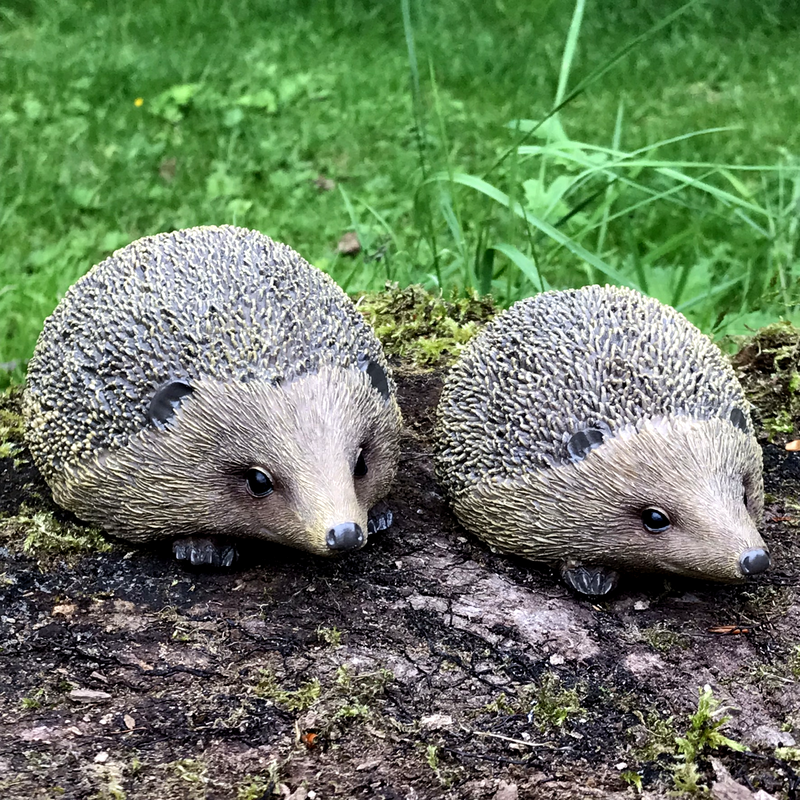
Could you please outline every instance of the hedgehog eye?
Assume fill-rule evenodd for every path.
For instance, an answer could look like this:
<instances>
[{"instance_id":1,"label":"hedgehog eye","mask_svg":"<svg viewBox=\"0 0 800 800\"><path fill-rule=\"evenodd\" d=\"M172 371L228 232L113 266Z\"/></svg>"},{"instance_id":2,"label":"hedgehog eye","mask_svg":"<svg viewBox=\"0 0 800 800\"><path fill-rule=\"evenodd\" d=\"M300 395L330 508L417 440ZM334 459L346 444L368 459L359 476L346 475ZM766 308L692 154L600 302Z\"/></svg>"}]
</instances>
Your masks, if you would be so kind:
<instances>
[{"instance_id":1,"label":"hedgehog eye","mask_svg":"<svg viewBox=\"0 0 800 800\"><path fill-rule=\"evenodd\" d=\"M272 493L274 488L273 483L269 475L261 469L252 468L247 471L245 477L246 483L249 493L255 497L264 497Z\"/></svg>"},{"instance_id":2,"label":"hedgehog eye","mask_svg":"<svg viewBox=\"0 0 800 800\"><path fill-rule=\"evenodd\" d=\"M667 530L671 524L670 520L666 512L654 507L643 509L641 515L642 523L647 530L653 533L661 533Z\"/></svg>"},{"instance_id":3,"label":"hedgehog eye","mask_svg":"<svg viewBox=\"0 0 800 800\"><path fill-rule=\"evenodd\" d=\"M363 450L361 450L357 459L354 470L354 477L359 478L363 477L367 474L368 470L364 455Z\"/></svg>"}]
</instances>

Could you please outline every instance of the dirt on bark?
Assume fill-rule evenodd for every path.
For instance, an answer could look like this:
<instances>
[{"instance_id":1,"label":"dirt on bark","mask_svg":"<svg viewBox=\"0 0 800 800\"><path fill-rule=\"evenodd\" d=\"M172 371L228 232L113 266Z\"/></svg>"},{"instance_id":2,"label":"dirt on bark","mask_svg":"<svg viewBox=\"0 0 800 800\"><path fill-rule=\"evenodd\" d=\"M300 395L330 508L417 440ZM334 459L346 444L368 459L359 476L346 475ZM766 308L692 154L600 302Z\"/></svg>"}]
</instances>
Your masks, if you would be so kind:
<instances>
[{"instance_id":1,"label":"dirt on bark","mask_svg":"<svg viewBox=\"0 0 800 800\"><path fill-rule=\"evenodd\" d=\"M24 449L0 460L0 613L0 798L267 800L271 798L382 798L386 800L662 797L707 786L714 798L795 797L800 793L800 621L797 498L800 456L764 439L768 501L763 531L773 556L772 570L745 586L727 586L659 576L626 576L612 597L595 602L570 594L550 569L493 553L456 523L437 488L430 457L433 415L442 373L398 367L396 374L406 424L399 477L389 500L395 524L354 555L326 561L278 547L249 548L234 569L214 572L184 569L164 551L116 543L106 552L81 552L79 523L56 508ZM698 692L707 685L730 719L720 728L721 716L698 711ZM35 545L54 530L68 542L56 556ZM720 733L749 750L722 745ZM16 398L6 398L6 414L14 414Z\"/></svg>"}]
</instances>

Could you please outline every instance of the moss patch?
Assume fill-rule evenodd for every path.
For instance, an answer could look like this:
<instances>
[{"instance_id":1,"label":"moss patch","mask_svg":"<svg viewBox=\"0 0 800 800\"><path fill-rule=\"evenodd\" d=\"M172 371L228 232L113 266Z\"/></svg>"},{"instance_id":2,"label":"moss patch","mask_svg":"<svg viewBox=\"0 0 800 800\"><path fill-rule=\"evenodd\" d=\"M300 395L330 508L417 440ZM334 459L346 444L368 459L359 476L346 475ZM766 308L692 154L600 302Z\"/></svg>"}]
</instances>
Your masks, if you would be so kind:
<instances>
[{"instance_id":1,"label":"moss patch","mask_svg":"<svg viewBox=\"0 0 800 800\"><path fill-rule=\"evenodd\" d=\"M237 800L264 800L267 798L279 793L280 778L279 769L277 762L273 762L264 776L259 775L250 777L238 790L237 795Z\"/></svg>"},{"instance_id":2,"label":"moss patch","mask_svg":"<svg viewBox=\"0 0 800 800\"><path fill-rule=\"evenodd\" d=\"M417 284L400 290L398 283L388 283L384 292L360 296L356 306L374 328L387 353L409 360L419 366L445 365L453 362L466 343L498 312L491 297L481 297L471 289L465 295L452 294L449 300L427 291Z\"/></svg>"},{"instance_id":3,"label":"moss patch","mask_svg":"<svg viewBox=\"0 0 800 800\"><path fill-rule=\"evenodd\" d=\"M87 553L110 551L112 546L97 529L85 526L57 507L50 497L50 493L33 464L24 442L24 419L22 413L22 387L14 387L0 393L0 482L17 480L23 483L13 492L0 492L0 542L14 552L34 557L42 566L58 559L71 559Z\"/></svg>"},{"instance_id":4,"label":"moss patch","mask_svg":"<svg viewBox=\"0 0 800 800\"><path fill-rule=\"evenodd\" d=\"M24 505L18 514L0 520L0 540L11 549L18 547L27 555L35 557L40 563L47 563L57 558L70 557L92 552L106 552L112 549L112 545L103 537L99 530L71 521L59 521L51 511L35 511Z\"/></svg>"},{"instance_id":5,"label":"moss patch","mask_svg":"<svg viewBox=\"0 0 800 800\"><path fill-rule=\"evenodd\" d=\"M297 690L286 690L279 683L273 672L268 669L261 669L259 681L254 688L255 695L269 700L290 712L297 712L306 710L317 702L320 696L320 683L316 678L301 685Z\"/></svg>"},{"instance_id":6,"label":"moss patch","mask_svg":"<svg viewBox=\"0 0 800 800\"><path fill-rule=\"evenodd\" d=\"M677 648L683 649L687 649L689 645L689 641L687 637L671 629L663 623L656 623L658 624L641 629L641 639L646 642L657 651L665 653Z\"/></svg>"},{"instance_id":7,"label":"moss patch","mask_svg":"<svg viewBox=\"0 0 800 800\"><path fill-rule=\"evenodd\" d=\"M332 680L321 682L316 678L304 682L296 689L285 689L270 669L260 669L258 682L253 689L256 696L269 700L288 712L302 713L313 707L318 718L324 724L325 738L338 735L336 723L347 725L350 721L371 719L376 708L383 704L387 687L394 679L393 673L385 668L370 672L356 673L346 664L341 664L336 670Z\"/></svg>"},{"instance_id":8,"label":"moss patch","mask_svg":"<svg viewBox=\"0 0 800 800\"><path fill-rule=\"evenodd\" d=\"M11 457L20 450L24 437L24 422L21 411L22 387L15 387L0 393L0 458Z\"/></svg>"},{"instance_id":9,"label":"moss patch","mask_svg":"<svg viewBox=\"0 0 800 800\"><path fill-rule=\"evenodd\" d=\"M800 438L800 330L787 322L780 322L761 329L751 339L742 341L741 348L732 361L750 401L756 407L763 427L770 441Z\"/></svg>"},{"instance_id":10,"label":"moss patch","mask_svg":"<svg viewBox=\"0 0 800 800\"><path fill-rule=\"evenodd\" d=\"M565 686L559 676L552 672L545 672L539 679L537 683L520 686L514 696L504 693L500 695L491 703L486 706L484 710L502 715L522 715L527 717L543 731L554 728L561 728L568 719L584 712L581 702L586 693L586 687L579 683L571 687Z\"/></svg>"},{"instance_id":11,"label":"moss patch","mask_svg":"<svg viewBox=\"0 0 800 800\"><path fill-rule=\"evenodd\" d=\"M664 764L671 761L670 770L673 790L681 796L708 793L707 781L712 777L703 769L707 766L705 756L724 747L739 753L748 748L722 733L730 719L707 685L699 690L697 710L689 717L684 734L680 736L674 716L664 717L656 709L651 709L646 716L640 711L633 711L641 723L630 731L640 740L634 751L643 762L660 762ZM637 785L634 776L643 774L641 769L631 770L626 782Z\"/></svg>"}]
</instances>

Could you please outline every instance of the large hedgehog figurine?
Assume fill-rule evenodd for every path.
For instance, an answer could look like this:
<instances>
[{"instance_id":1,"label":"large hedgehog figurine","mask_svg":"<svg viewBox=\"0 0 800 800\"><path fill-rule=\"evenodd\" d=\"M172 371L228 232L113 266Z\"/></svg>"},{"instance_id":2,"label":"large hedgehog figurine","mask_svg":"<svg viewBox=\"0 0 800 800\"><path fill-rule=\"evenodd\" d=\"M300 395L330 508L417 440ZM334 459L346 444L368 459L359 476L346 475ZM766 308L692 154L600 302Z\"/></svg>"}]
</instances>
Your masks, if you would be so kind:
<instances>
[{"instance_id":1,"label":"large hedgehog figurine","mask_svg":"<svg viewBox=\"0 0 800 800\"><path fill-rule=\"evenodd\" d=\"M763 511L762 460L741 386L719 350L678 312L629 289L591 286L578 290L550 292L520 302L494 320L467 347L447 379L437 412L437 475L461 524L500 550L534 560L559 564L565 582L585 594L604 594L616 585L619 570L669 572L732 583L769 568L769 554L757 530Z\"/></svg>"},{"instance_id":2,"label":"large hedgehog figurine","mask_svg":"<svg viewBox=\"0 0 800 800\"><path fill-rule=\"evenodd\" d=\"M368 518L368 512L388 491L397 467L401 418L380 342L344 293L331 280L289 248L253 231L228 226L196 228L139 239L99 264L72 287L46 323L29 366L24 403L29 448L57 502L84 520L133 543L172 539L175 556L196 563L231 564L237 538L270 540L323 555L362 547L370 531L385 526L389 513Z\"/></svg>"}]
</instances>

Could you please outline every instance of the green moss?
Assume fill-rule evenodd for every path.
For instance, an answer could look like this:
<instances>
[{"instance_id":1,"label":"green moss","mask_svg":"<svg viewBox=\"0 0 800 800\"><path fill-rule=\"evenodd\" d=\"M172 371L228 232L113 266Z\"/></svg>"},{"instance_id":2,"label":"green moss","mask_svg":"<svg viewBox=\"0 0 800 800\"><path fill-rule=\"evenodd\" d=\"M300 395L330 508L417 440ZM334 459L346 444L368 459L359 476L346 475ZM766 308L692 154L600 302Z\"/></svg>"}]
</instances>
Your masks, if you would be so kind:
<instances>
[{"instance_id":1,"label":"green moss","mask_svg":"<svg viewBox=\"0 0 800 800\"><path fill-rule=\"evenodd\" d=\"M237 793L237 800L264 800L268 797L279 794L280 774L277 762L272 762L269 766L265 775L252 776L247 779L246 783L239 787Z\"/></svg>"},{"instance_id":2,"label":"green moss","mask_svg":"<svg viewBox=\"0 0 800 800\"><path fill-rule=\"evenodd\" d=\"M582 698L585 694L585 687L579 683L570 688L564 686L559 676L550 671L542 675L537 683L520 686L513 695L502 693L483 709L488 712L505 715L516 714L532 714L534 720L541 730L562 726L568 719L585 711L581 704Z\"/></svg>"},{"instance_id":3,"label":"green moss","mask_svg":"<svg viewBox=\"0 0 800 800\"><path fill-rule=\"evenodd\" d=\"M740 752L746 750L745 746L725 736L721 731L730 719L720 707L719 701L714 697L710 686L705 686L699 693L697 711L690 717L689 726L684 736L675 738L679 753L687 761L694 761L703 750L715 750L724 746Z\"/></svg>"},{"instance_id":4,"label":"green moss","mask_svg":"<svg viewBox=\"0 0 800 800\"><path fill-rule=\"evenodd\" d=\"M182 759L173 763L170 765L177 775L183 780L189 783L198 783L202 781L206 771L206 767L203 762L195 759Z\"/></svg>"},{"instance_id":5,"label":"green moss","mask_svg":"<svg viewBox=\"0 0 800 800\"><path fill-rule=\"evenodd\" d=\"M95 765L95 777L98 782L97 790L90 798L90 800L126 800L126 794L122 785L125 768L123 764L110 760L102 764Z\"/></svg>"},{"instance_id":6,"label":"green moss","mask_svg":"<svg viewBox=\"0 0 800 800\"><path fill-rule=\"evenodd\" d=\"M796 438L800 433L800 330L786 321L763 327L749 340L743 339L737 340L741 348L732 360L749 399L759 410L764 429L771 441L775 439Z\"/></svg>"},{"instance_id":7,"label":"green moss","mask_svg":"<svg viewBox=\"0 0 800 800\"><path fill-rule=\"evenodd\" d=\"M21 411L21 405L22 391L21 387L15 387L0 393L0 458L12 457L21 447L24 439L24 421Z\"/></svg>"},{"instance_id":8,"label":"green moss","mask_svg":"<svg viewBox=\"0 0 800 800\"><path fill-rule=\"evenodd\" d=\"M553 673L545 673L540 679L534 692L534 703L533 707L534 717L541 727L561 727L567 719L584 711L580 703L585 690L579 685L569 688L565 687L557 674Z\"/></svg>"},{"instance_id":9,"label":"green moss","mask_svg":"<svg viewBox=\"0 0 800 800\"><path fill-rule=\"evenodd\" d=\"M43 563L58 558L75 556L87 553L111 551L112 546L102 535L99 530L76 523L58 521L51 511L35 511L24 504L17 515L0 520L0 540L10 545L20 542L22 551Z\"/></svg>"},{"instance_id":10,"label":"green moss","mask_svg":"<svg viewBox=\"0 0 800 800\"><path fill-rule=\"evenodd\" d=\"M800 763L800 748L796 747L779 747L775 749L775 757L783 761L791 763Z\"/></svg>"},{"instance_id":11,"label":"green moss","mask_svg":"<svg viewBox=\"0 0 800 800\"><path fill-rule=\"evenodd\" d=\"M505 693L501 693L491 702L484 706L483 711L487 713L498 714L509 714L521 713L517 698L509 698Z\"/></svg>"},{"instance_id":12,"label":"green moss","mask_svg":"<svg viewBox=\"0 0 800 800\"><path fill-rule=\"evenodd\" d=\"M281 687L272 671L267 669L261 669L259 681L254 688L255 694L269 700L289 711L304 711L313 705L319 700L321 688L318 680L314 679L303 684L297 690L287 690Z\"/></svg>"},{"instance_id":13,"label":"green moss","mask_svg":"<svg viewBox=\"0 0 800 800\"><path fill-rule=\"evenodd\" d=\"M166 785L162 791L166 796L178 796L186 800L205 800L209 782L207 764L201 759L186 758L164 764L167 775Z\"/></svg>"},{"instance_id":14,"label":"green moss","mask_svg":"<svg viewBox=\"0 0 800 800\"><path fill-rule=\"evenodd\" d=\"M342 632L335 627L330 628L321 626L316 631L318 640L332 648L337 648L341 646L342 642Z\"/></svg>"},{"instance_id":15,"label":"green moss","mask_svg":"<svg viewBox=\"0 0 800 800\"><path fill-rule=\"evenodd\" d=\"M754 617L761 621L765 621L785 616L793 605L796 593L792 587L788 586L763 585L741 592L741 599L744 604L744 611L748 617Z\"/></svg>"},{"instance_id":16,"label":"green moss","mask_svg":"<svg viewBox=\"0 0 800 800\"><path fill-rule=\"evenodd\" d=\"M800 645L795 645L788 660L788 664L789 670L794 678L800 678Z\"/></svg>"},{"instance_id":17,"label":"green moss","mask_svg":"<svg viewBox=\"0 0 800 800\"><path fill-rule=\"evenodd\" d=\"M700 783L700 777L696 762L699 755L705 751L713 751L725 746L736 751L743 751L747 749L744 745L725 736L722 731L730 718L724 715L709 686L707 686L700 691L697 711L690 717L689 726L684 736L675 738L679 761L674 770L673 777L675 788L679 791L693 794L705 789Z\"/></svg>"},{"instance_id":18,"label":"green moss","mask_svg":"<svg viewBox=\"0 0 800 800\"><path fill-rule=\"evenodd\" d=\"M426 760L430 769L436 772L438 771L439 763L438 748L434 745L427 745L426 750Z\"/></svg>"},{"instance_id":19,"label":"green moss","mask_svg":"<svg viewBox=\"0 0 800 800\"><path fill-rule=\"evenodd\" d=\"M36 710L40 708L45 700L45 692L44 688L39 688L33 692L30 696L22 698L21 705L24 710Z\"/></svg>"},{"instance_id":20,"label":"green moss","mask_svg":"<svg viewBox=\"0 0 800 800\"><path fill-rule=\"evenodd\" d=\"M770 441L773 441L781 435L791 434L795 428L795 424L790 412L788 409L781 409L775 417L764 418L763 425Z\"/></svg>"},{"instance_id":21,"label":"green moss","mask_svg":"<svg viewBox=\"0 0 800 800\"><path fill-rule=\"evenodd\" d=\"M456 766L446 765L443 761L443 752L441 746L435 744L418 742L417 747L429 769L433 772L441 787L445 789L452 787L454 783L463 777L463 771Z\"/></svg>"},{"instance_id":22,"label":"green moss","mask_svg":"<svg viewBox=\"0 0 800 800\"><path fill-rule=\"evenodd\" d=\"M620 777L625 783L632 787L640 794L642 791L642 777L638 772L631 770L626 770L621 773Z\"/></svg>"},{"instance_id":23,"label":"green moss","mask_svg":"<svg viewBox=\"0 0 800 800\"><path fill-rule=\"evenodd\" d=\"M327 675L322 682L314 677L293 690L283 687L272 670L264 669L260 671L258 683L252 688L255 694L271 701L287 711L299 713L312 707L326 738L335 739L342 735L342 730L356 723L370 720L374 724L378 724L387 686L395 679L393 673L385 669L355 674L348 666L343 664L336 671L333 676Z\"/></svg>"},{"instance_id":24,"label":"green moss","mask_svg":"<svg viewBox=\"0 0 800 800\"><path fill-rule=\"evenodd\" d=\"M497 310L491 297L481 297L471 289L463 295L453 293L448 301L439 295L429 293L422 286L414 285L401 290L397 284L388 283L384 292L364 295L358 299L357 307L375 329L388 354L408 359L418 366L443 365L454 361L467 342L496 314Z\"/></svg>"},{"instance_id":25,"label":"green moss","mask_svg":"<svg viewBox=\"0 0 800 800\"><path fill-rule=\"evenodd\" d=\"M373 707L384 697L386 688L394 679L394 675L391 671L384 669L372 672L353 674L346 664L337 669L332 702L333 710L333 719L338 721L371 718L373 714Z\"/></svg>"},{"instance_id":26,"label":"green moss","mask_svg":"<svg viewBox=\"0 0 800 800\"><path fill-rule=\"evenodd\" d=\"M689 641L687 637L681 634L671 630L663 623L657 623L656 625L641 630L642 639L659 652L668 652L674 649L687 649L689 645Z\"/></svg>"}]
</instances>

